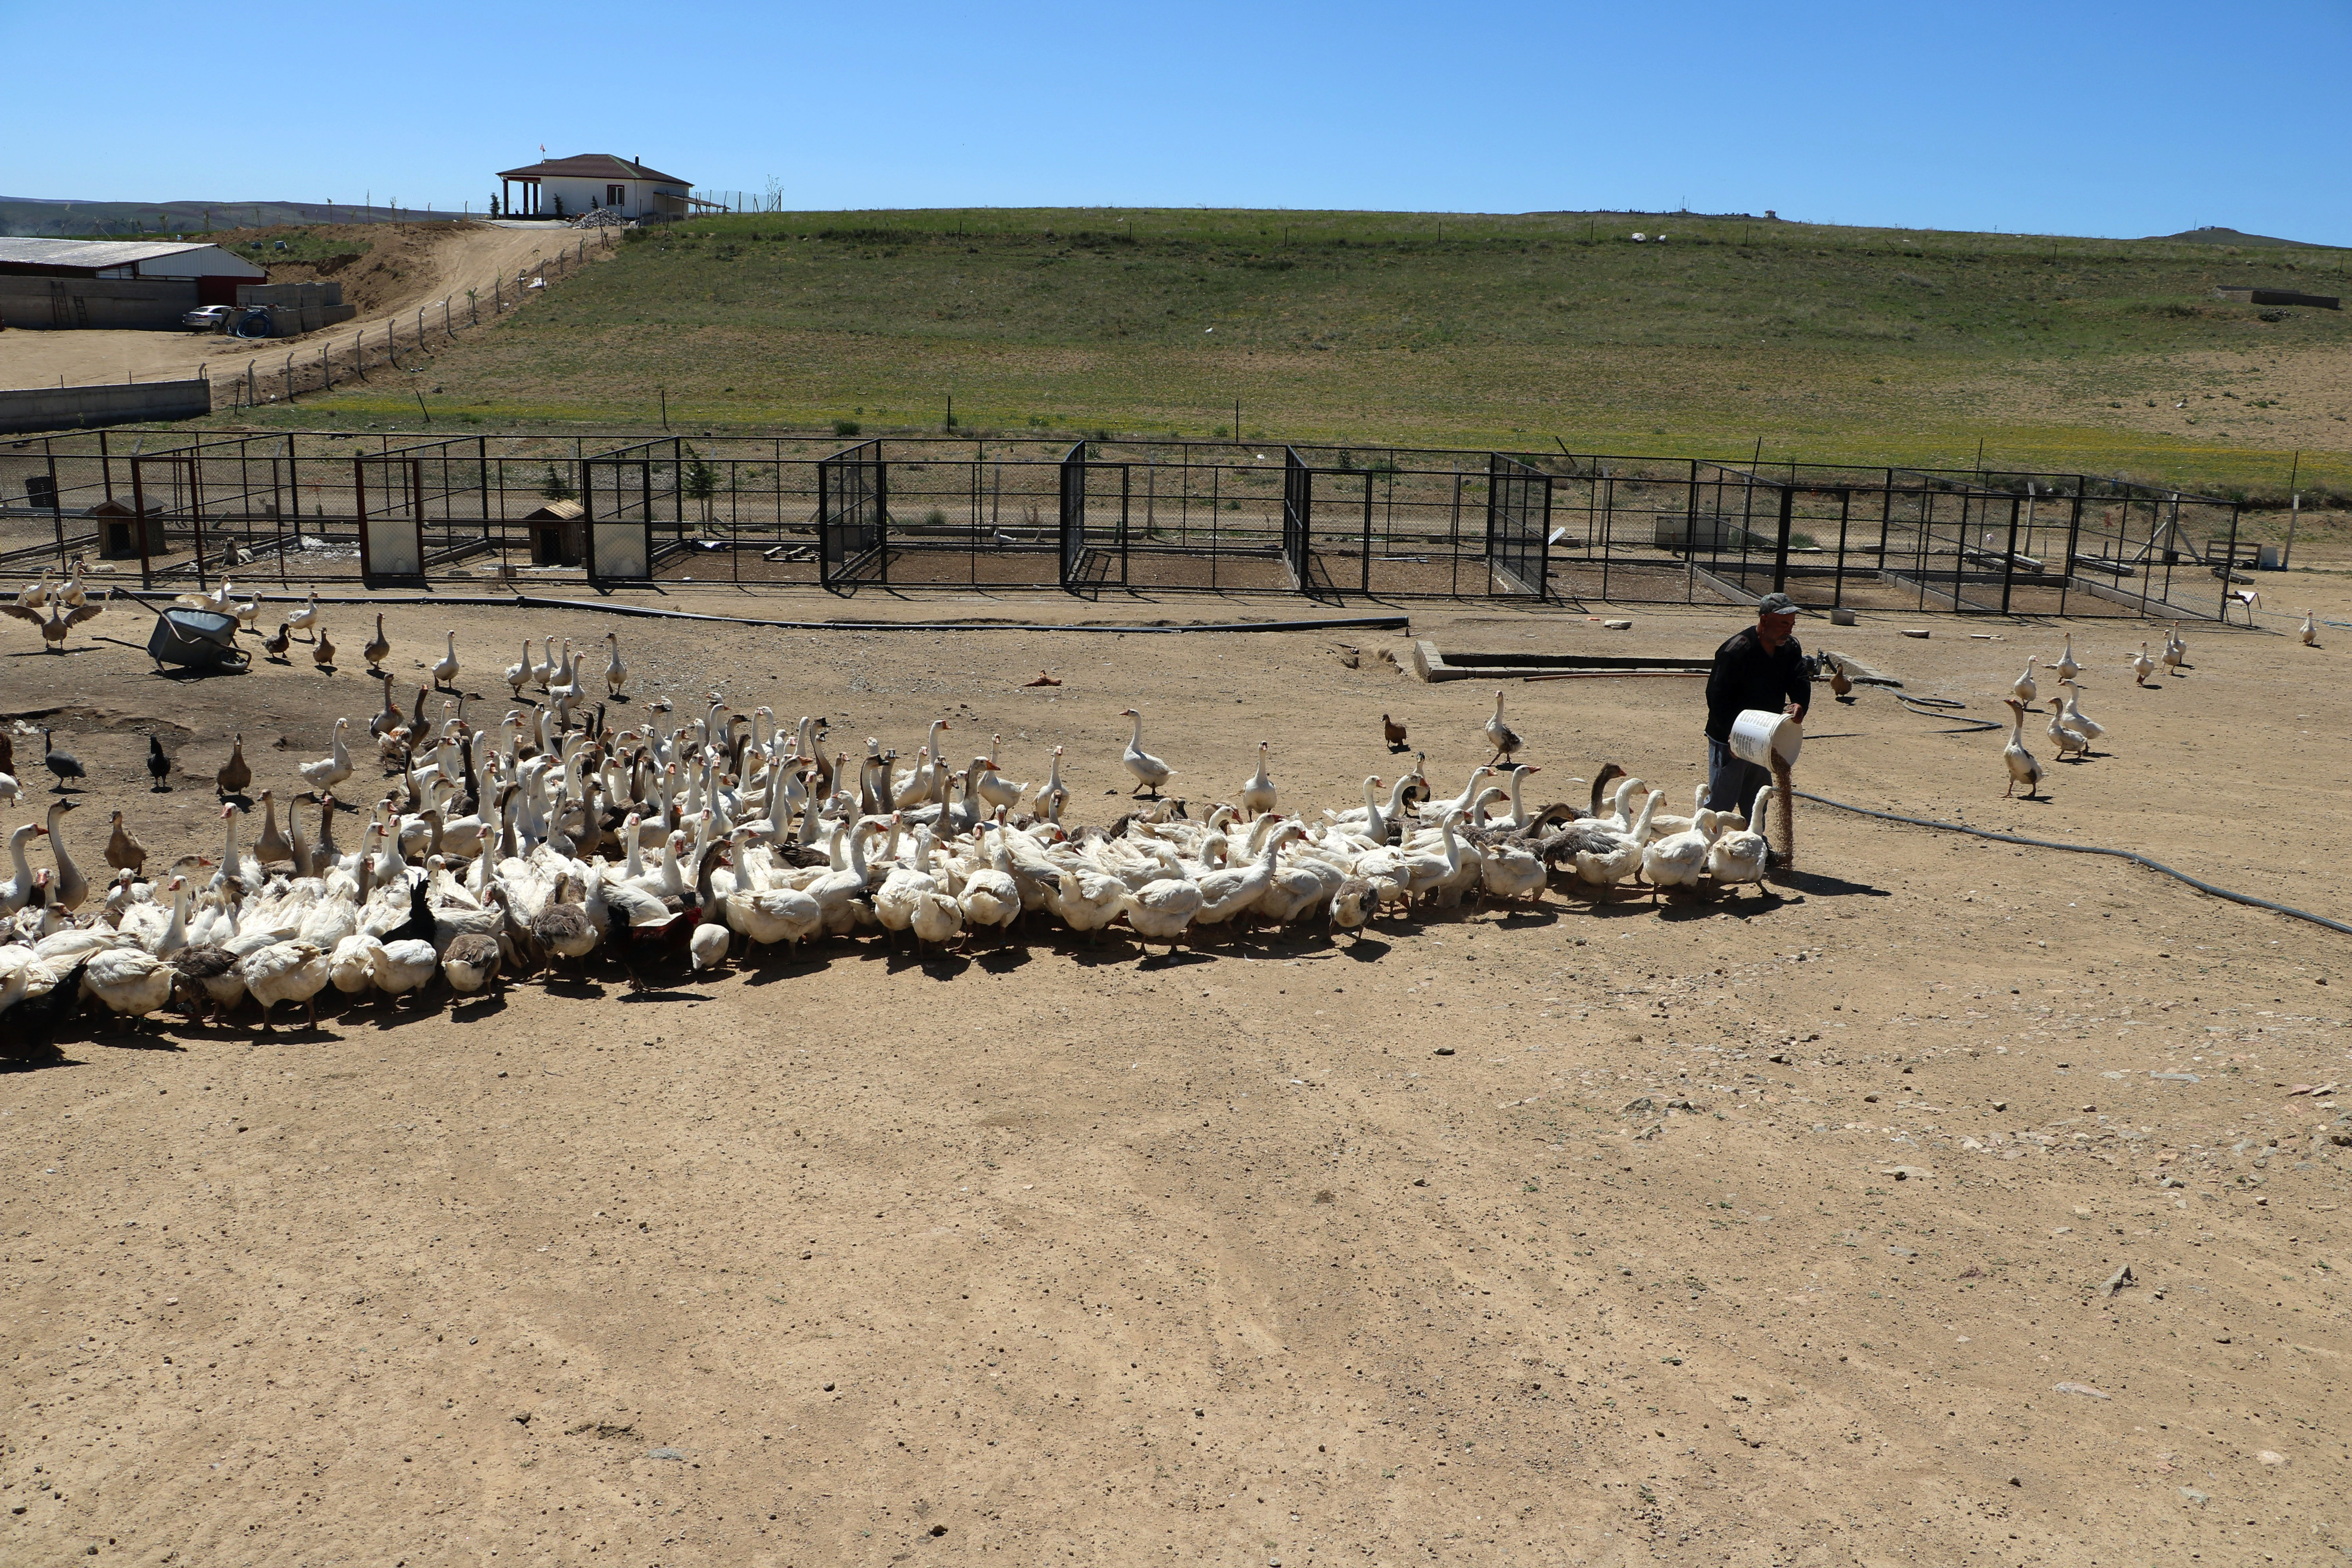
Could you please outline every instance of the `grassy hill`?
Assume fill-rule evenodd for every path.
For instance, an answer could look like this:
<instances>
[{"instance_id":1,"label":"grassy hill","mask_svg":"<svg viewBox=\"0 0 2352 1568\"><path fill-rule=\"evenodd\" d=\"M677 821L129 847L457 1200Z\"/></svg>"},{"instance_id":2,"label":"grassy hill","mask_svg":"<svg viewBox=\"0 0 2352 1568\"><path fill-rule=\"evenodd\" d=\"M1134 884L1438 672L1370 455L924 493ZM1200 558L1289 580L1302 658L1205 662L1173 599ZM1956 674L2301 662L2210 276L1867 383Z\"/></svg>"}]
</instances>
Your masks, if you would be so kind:
<instances>
[{"instance_id":1,"label":"grassy hill","mask_svg":"<svg viewBox=\"0 0 2352 1568\"><path fill-rule=\"evenodd\" d=\"M1934 464L2052 467L2261 492L2283 486L2297 447L2305 478L2352 490L2346 368L2352 368L2352 316L2316 309L2267 310L2215 300L2222 282L2343 292L2345 251L1846 228L1683 215L1451 215L1045 209L732 216L633 234L618 253L506 323L448 350L431 374L447 403L487 424L570 422L642 426L667 397L673 423L714 429L858 418L867 430L940 428L950 393L961 427L1221 434L1239 416L1246 435L1454 445L1564 445L1580 452L1703 454ZM399 418L397 399L362 390L296 413Z\"/></svg>"}]
</instances>

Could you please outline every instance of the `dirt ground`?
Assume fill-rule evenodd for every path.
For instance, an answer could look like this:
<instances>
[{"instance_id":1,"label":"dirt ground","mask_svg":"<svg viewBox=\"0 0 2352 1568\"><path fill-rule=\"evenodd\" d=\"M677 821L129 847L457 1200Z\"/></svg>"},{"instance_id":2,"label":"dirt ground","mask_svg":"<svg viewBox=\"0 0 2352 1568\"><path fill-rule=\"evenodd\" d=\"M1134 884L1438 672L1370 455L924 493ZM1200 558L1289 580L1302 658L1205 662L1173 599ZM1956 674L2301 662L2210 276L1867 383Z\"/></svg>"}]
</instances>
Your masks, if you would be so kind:
<instances>
[{"instance_id":1,"label":"dirt ground","mask_svg":"<svg viewBox=\"0 0 2352 1568\"><path fill-rule=\"evenodd\" d=\"M1801 807L1796 869L1762 896L1594 901L1562 888L1533 913L1453 912L1339 940L1258 938L1170 957L1047 934L919 963L866 940L631 998L614 973L455 1006L332 1012L317 1030L91 1027L54 1065L0 1079L5 1322L0 1556L13 1562L749 1563L2313 1563L2345 1550L2344 1474L2346 938L2131 866ZM1395 631L1161 635L734 628L384 600L404 700L454 626L469 690L490 695L522 636L621 637L639 693L827 714L840 745L875 734L909 753L934 716L959 750L1000 731L1009 775L1039 778L1056 742L1082 817L1121 808L1121 708L1137 705L1193 809L1239 786L1265 739L1285 807L1342 806L1394 768L1378 719L1402 718L1444 795L1481 759L1491 687L1417 684L1376 656ZM2140 852L2221 885L2352 921L2334 841L2349 753L2328 670L2352 654L2351 624L2305 648L2275 609L2258 632L2189 631L2190 669L2140 690L2122 666L2142 626L2074 626L2100 755L2051 770L2046 800L2003 800L2000 739L1864 689L1847 705L1820 688L1798 785L1853 805ZM92 774L67 841L91 866L119 805L157 858L219 847L211 771L240 731L261 786L291 794L335 716L372 710L359 607L329 606L341 671L261 665L241 679L166 679L142 655L146 616L118 604L56 658L14 621L0 635L10 719L53 722ZM1701 759L1696 680L1515 683L1507 695L1545 801L1612 758L1685 800ZM2068 627L1877 616L1799 632L1981 715ZM1298 600L739 595L705 590L642 602L761 617L1091 621L1296 616ZM1637 607L1627 633L1569 612L1442 605L1412 616L1444 650L1705 654L1737 616ZM2352 580L2316 574L2284 591L2352 624ZM151 795L141 763L152 731L179 757L178 788ZM18 739L23 821L44 802L37 743Z\"/></svg>"},{"instance_id":2,"label":"dirt ground","mask_svg":"<svg viewBox=\"0 0 2352 1568\"><path fill-rule=\"evenodd\" d=\"M344 281L346 301L360 308L360 316L318 335L253 342L218 335L149 331L0 331L0 386L78 385L127 379L157 380L192 377L204 366L215 380L243 374L247 357L272 366L307 343L313 357L321 336L342 342L362 327L393 320L413 331L416 309L469 287L487 287L492 276L510 279L543 254L581 237L457 222L433 225L311 226L306 233L358 235L371 242L370 251L336 270L301 263L271 268L271 282L328 278ZM219 235L223 244L286 232L266 228Z\"/></svg>"}]
</instances>

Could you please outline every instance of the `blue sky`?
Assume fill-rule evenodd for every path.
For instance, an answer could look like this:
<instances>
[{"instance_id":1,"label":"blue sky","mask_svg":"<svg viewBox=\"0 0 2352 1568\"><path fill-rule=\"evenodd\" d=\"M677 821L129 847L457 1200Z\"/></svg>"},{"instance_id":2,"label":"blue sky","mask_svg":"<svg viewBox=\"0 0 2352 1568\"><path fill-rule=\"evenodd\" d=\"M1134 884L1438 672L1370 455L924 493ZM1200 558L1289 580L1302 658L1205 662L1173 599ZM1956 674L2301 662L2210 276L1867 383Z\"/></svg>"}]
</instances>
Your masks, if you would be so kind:
<instances>
[{"instance_id":1,"label":"blue sky","mask_svg":"<svg viewBox=\"0 0 2352 1568\"><path fill-rule=\"evenodd\" d=\"M216 21L147 0L117 0L104 9L105 53L95 53L87 9L6 0L14 66L0 119L0 195L89 199L387 199L480 209L498 171L552 152L613 151L714 188L758 190L776 179L795 209L962 205L1199 205L1492 211L1599 208L1744 210L1816 221L2136 237L2210 224L2352 246L2336 74L2352 54L2352 3L1982 4L1309 5L610 5L337 7L257 0Z\"/></svg>"}]
</instances>

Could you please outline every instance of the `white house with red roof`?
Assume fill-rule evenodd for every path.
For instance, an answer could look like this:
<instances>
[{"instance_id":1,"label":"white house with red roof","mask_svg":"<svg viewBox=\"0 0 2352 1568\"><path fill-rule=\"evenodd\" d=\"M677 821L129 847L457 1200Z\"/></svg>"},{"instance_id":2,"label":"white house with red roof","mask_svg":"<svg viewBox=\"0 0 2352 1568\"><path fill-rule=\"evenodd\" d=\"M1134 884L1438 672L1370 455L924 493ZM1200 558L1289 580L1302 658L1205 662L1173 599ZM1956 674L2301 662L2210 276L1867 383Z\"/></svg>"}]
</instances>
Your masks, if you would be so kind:
<instances>
[{"instance_id":1,"label":"white house with red roof","mask_svg":"<svg viewBox=\"0 0 2352 1568\"><path fill-rule=\"evenodd\" d=\"M592 210L612 207L629 218L680 218L689 211L689 182L614 154L593 153L546 160L532 165L500 172L502 213L508 216L573 218Z\"/></svg>"}]
</instances>

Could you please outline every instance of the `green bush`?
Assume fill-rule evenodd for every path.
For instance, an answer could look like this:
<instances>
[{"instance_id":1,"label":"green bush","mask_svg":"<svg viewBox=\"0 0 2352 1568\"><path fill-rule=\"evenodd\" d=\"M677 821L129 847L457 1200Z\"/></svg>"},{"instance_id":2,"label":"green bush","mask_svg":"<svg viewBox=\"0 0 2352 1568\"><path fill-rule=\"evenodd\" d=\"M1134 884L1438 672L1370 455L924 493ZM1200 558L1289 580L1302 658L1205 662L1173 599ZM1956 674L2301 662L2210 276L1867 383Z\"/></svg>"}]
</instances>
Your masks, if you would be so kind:
<instances>
[{"instance_id":1,"label":"green bush","mask_svg":"<svg viewBox=\"0 0 2352 1568\"><path fill-rule=\"evenodd\" d=\"M860 422L851 419L835 419L832 425L833 433L837 437L850 437L858 435L861 430Z\"/></svg>"}]
</instances>

